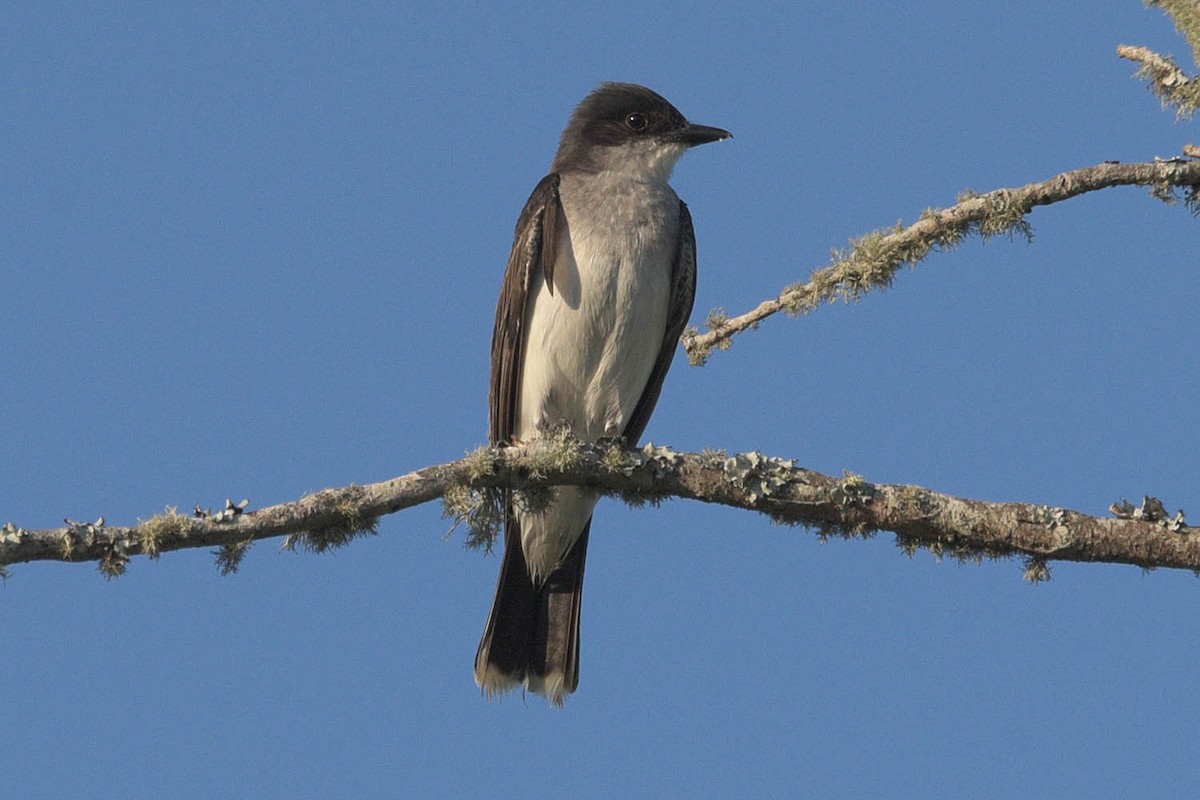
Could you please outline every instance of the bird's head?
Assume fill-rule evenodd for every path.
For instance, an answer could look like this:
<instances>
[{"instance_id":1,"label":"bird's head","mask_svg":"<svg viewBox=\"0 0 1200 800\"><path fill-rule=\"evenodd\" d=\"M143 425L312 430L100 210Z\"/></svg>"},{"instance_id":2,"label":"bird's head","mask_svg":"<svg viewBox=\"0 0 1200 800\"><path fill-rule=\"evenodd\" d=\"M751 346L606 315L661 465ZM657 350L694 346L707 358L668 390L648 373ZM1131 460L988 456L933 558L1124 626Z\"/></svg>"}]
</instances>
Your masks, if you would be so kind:
<instances>
[{"instance_id":1,"label":"bird's head","mask_svg":"<svg viewBox=\"0 0 1200 800\"><path fill-rule=\"evenodd\" d=\"M690 123L670 102L652 90L636 84L608 82L603 84L591 93L577 106L563 135L552 168L555 172L583 171L596 172L611 170L625 171L647 180L666 180L680 156L690 147L731 137L731 133L723 129Z\"/></svg>"}]
</instances>

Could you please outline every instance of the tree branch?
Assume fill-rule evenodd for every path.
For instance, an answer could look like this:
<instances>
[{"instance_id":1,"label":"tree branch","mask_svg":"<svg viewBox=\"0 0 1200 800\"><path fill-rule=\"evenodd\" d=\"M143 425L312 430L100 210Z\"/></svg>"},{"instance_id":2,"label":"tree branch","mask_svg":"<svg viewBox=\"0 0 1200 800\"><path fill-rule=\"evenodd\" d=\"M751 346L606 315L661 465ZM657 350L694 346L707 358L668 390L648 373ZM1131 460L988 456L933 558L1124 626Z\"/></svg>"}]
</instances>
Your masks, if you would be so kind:
<instances>
[{"instance_id":1,"label":"tree branch","mask_svg":"<svg viewBox=\"0 0 1200 800\"><path fill-rule=\"evenodd\" d=\"M222 572L234 571L252 541L286 535L285 546L320 551L344 545L357 536L374 532L379 517L442 497L448 513L473 528L468 541L489 546L498 528L501 488L517 489L518 501L533 506L555 485L585 486L636 503L678 497L763 512L780 523L810 526L823 536L866 537L880 530L893 531L907 553L926 547L936 554L971 560L1024 556L1029 580L1047 579L1049 561L1103 562L1200 570L1200 536L1184 524L1182 512L1169 519L1161 503L1149 497L1138 510L1126 503L1112 507L1118 518L1100 518L1065 509L1025 503L992 503L950 496L914 486L873 484L858 476L831 477L762 454L680 453L650 445L638 451L603 445L584 445L564 434L537 441L523 448L484 449L457 461L429 467L379 483L325 490L296 501L242 514L231 504L225 512L194 518L171 511L131 527L106 526L102 520L45 530L23 530L9 523L0 530L0 566L40 560L99 562L101 572L110 577L123 573L128 558L190 548L215 547Z\"/></svg>"},{"instance_id":2,"label":"tree branch","mask_svg":"<svg viewBox=\"0 0 1200 800\"><path fill-rule=\"evenodd\" d=\"M1151 90L1159 97L1165 107L1175 105L1177 119L1189 119L1200 106L1200 80L1188 77L1174 60L1143 47L1120 45L1117 50L1119 57L1138 62L1142 65L1136 76L1147 81Z\"/></svg>"},{"instance_id":3,"label":"tree branch","mask_svg":"<svg viewBox=\"0 0 1200 800\"><path fill-rule=\"evenodd\" d=\"M1003 188L984 194L964 193L956 205L943 209L927 209L914 224L874 232L852 242L849 251L834 253L833 264L813 271L808 282L787 287L777 297L763 302L744 314L731 318L718 311L709 316L708 331L687 330L682 341L693 365L703 364L714 348L729 349L732 337L781 311L793 316L809 313L824 303L840 299L846 302L856 301L869 291L889 287L899 268L916 264L933 251L951 249L972 233L987 238L998 234L1030 236L1030 227L1025 218L1034 207L1048 205L1105 188L1128 185L1149 186L1157 198L1173 201L1176 187L1185 187L1184 200L1193 213L1200 213L1200 162L1173 159L1144 163L1105 163L1069 172L1018 188Z\"/></svg>"}]
</instances>

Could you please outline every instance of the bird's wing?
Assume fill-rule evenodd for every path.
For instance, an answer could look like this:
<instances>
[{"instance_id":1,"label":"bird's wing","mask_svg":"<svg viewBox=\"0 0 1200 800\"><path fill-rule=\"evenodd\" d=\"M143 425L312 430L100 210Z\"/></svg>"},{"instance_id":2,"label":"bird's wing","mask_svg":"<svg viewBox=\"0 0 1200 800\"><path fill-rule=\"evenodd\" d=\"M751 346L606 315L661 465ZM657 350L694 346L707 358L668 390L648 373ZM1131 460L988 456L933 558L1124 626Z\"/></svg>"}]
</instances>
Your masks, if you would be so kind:
<instances>
[{"instance_id":1,"label":"bird's wing","mask_svg":"<svg viewBox=\"0 0 1200 800\"><path fill-rule=\"evenodd\" d=\"M664 381L693 308L696 284L696 249L695 236L691 218L686 204L680 199L678 247L672 269L670 303L664 336L650 377L624 431L625 440L631 447L638 442L657 403Z\"/></svg>"},{"instance_id":2,"label":"bird's wing","mask_svg":"<svg viewBox=\"0 0 1200 800\"><path fill-rule=\"evenodd\" d=\"M516 419L516 405L520 379L524 319L529 292L538 269L543 273L547 287L552 287L552 281L558 225L561 210L558 173L551 173L541 180L532 192L519 217L497 308L492 344L490 394L489 439L492 444L510 443Z\"/></svg>"}]
</instances>

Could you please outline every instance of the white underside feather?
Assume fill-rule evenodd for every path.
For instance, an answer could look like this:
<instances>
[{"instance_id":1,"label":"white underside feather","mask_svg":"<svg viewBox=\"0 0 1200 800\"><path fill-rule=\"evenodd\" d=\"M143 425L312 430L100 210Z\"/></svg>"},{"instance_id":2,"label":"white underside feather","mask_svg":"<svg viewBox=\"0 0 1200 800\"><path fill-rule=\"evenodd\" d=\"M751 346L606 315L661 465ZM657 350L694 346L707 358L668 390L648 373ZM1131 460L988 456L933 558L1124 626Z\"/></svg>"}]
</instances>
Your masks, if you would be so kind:
<instances>
[{"instance_id":1,"label":"white underside feather","mask_svg":"<svg viewBox=\"0 0 1200 800\"><path fill-rule=\"evenodd\" d=\"M514 433L520 441L529 441L548 428L566 424L579 439L590 442L623 434L629 419L646 386L662 345L670 299L671 270L677 242L672 234L678 227L679 200L666 181L669 169L661 181L637 181L622 172L612 171L586 176L587 191L578 191L570 174L563 176L560 191L566 222L561 231L553 273L553 292L539 275L531 288L526 311L524 348ZM559 487L547 509L534 514L518 509L524 553L535 581L545 577L576 541L599 499L595 492L571 487ZM579 197L598 199L590 207Z\"/></svg>"}]
</instances>

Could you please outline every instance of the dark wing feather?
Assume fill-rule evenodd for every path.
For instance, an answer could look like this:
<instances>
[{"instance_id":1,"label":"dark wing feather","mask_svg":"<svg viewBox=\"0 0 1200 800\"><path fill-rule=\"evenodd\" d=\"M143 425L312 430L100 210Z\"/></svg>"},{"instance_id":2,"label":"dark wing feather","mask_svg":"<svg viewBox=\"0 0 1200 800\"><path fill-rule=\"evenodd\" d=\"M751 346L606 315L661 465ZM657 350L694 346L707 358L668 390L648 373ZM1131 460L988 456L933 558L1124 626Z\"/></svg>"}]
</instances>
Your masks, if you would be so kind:
<instances>
[{"instance_id":1,"label":"dark wing feather","mask_svg":"<svg viewBox=\"0 0 1200 800\"><path fill-rule=\"evenodd\" d=\"M549 286L552 279L557 222L561 209L558 191L559 175L552 172L541 180L532 193L519 217L497 308L492 344L489 422L489 439L492 444L510 443L514 428L522 346L523 328L528 295L536 270L541 269Z\"/></svg>"},{"instance_id":2,"label":"dark wing feather","mask_svg":"<svg viewBox=\"0 0 1200 800\"><path fill-rule=\"evenodd\" d=\"M658 355L648 382L631 415L624 432L626 442L631 446L636 445L646 426L658 400L667 373L671 365L682 334L690 317L694 302L696 283L696 251L695 236L691 218L686 204L681 199L679 214L679 240L671 278L671 296L664 336Z\"/></svg>"},{"instance_id":3,"label":"dark wing feather","mask_svg":"<svg viewBox=\"0 0 1200 800\"><path fill-rule=\"evenodd\" d=\"M579 605L587 536L585 531L568 556L540 588L532 582L522 548L520 525L513 508L512 493L505 491L505 550L494 605L476 656L475 673L477 681L487 694L500 693L532 677L543 678L554 671L564 673L563 692L573 691L578 681ZM489 413L489 437L491 444L511 444L516 420L526 305L538 269L551 289L561 206L558 192L559 178L554 172L543 179L533 191L519 218L498 304L493 337ZM562 694L551 699L561 705Z\"/></svg>"}]
</instances>

